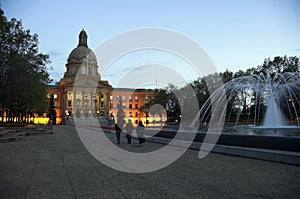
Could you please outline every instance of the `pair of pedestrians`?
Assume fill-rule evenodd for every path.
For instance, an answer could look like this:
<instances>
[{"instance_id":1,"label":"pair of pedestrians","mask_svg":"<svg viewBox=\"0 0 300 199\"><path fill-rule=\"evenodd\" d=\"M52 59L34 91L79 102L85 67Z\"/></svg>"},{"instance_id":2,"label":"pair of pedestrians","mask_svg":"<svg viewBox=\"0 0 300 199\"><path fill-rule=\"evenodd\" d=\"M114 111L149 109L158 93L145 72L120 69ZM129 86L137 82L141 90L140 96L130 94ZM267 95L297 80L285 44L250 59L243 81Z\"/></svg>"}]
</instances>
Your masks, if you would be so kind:
<instances>
[{"instance_id":1,"label":"pair of pedestrians","mask_svg":"<svg viewBox=\"0 0 300 199\"><path fill-rule=\"evenodd\" d=\"M145 127L142 122L143 121L139 121L138 125L136 129L137 137L139 141L140 144L145 143L144 133L145 131ZM127 141L128 144L131 144L132 138L132 133L134 129L134 127L130 118L125 126ZM116 123L115 126L117 142L117 144L120 144L120 138L122 130L122 126L120 124Z\"/></svg>"}]
</instances>

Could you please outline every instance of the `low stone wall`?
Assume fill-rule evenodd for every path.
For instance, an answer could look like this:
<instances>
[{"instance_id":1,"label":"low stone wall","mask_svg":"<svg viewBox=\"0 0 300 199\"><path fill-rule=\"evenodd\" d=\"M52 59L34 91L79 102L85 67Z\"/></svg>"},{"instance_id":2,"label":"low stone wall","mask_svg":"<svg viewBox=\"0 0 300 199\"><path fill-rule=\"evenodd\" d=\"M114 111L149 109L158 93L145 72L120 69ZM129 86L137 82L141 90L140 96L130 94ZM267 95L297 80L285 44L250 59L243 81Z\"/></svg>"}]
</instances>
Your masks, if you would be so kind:
<instances>
[{"instance_id":1,"label":"low stone wall","mask_svg":"<svg viewBox=\"0 0 300 199\"><path fill-rule=\"evenodd\" d=\"M296 137L269 136L261 135L237 135L225 134L221 134L216 144L225 145L245 147L261 148L278 150L291 151L300 152L300 138ZM159 137L168 138L173 139L176 134L176 131L168 130L161 130L154 136ZM195 137L194 142L198 142L202 143L207 133L197 133ZM186 140L187 136L192 136L191 133L185 132L177 139ZM217 136L216 134L212 134L212 136ZM151 131L150 129L146 131ZM148 133L151 134L151 132Z\"/></svg>"}]
</instances>

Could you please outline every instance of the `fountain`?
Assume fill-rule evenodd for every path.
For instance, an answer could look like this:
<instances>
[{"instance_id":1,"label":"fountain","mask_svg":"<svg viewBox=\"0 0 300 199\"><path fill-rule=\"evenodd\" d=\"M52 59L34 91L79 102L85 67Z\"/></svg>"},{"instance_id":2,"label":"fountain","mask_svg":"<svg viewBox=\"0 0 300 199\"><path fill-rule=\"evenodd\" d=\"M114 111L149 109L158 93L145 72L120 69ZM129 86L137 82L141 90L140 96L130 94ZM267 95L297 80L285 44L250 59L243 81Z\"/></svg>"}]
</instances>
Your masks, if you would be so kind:
<instances>
[{"instance_id":1,"label":"fountain","mask_svg":"<svg viewBox=\"0 0 300 199\"><path fill-rule=\"evenodd\" d=\"M285 73L276 73L272 75L268 72L266 73L255 74L236 78L224 84L224 87L216 90L204 104L199 112L200 123L208 123L212 115L216 112L220 112L226 116L224 131L222 132L235 132L247 134L270 134L271 131L276 135L299 135L300 123L299 125L300 103L300 77L299 73L293 73L289 72ZM212 99L216 99L214 108L211 105ZM225 87L226 92L223 91Z\"/></svg>"},{"instance_id":2,"label":"fountain","mask_svg":"<svg viewBox=\"0 0 300 199\"><path fill-rule=\"evenodd\" d=\"M233 150L241 150L234 147L246 147L244 151L250 157L258 157L254 154L261 149L300 152L300 91L300 73L290 73L292 72L271 74L269 72L240 77L231 80L216 89L204 103L191 124L191 127L199 128L193 142L202 143L201 148L204 146L203 151L207 150L207 148L212 149L216 144L220 146L234 146ZM173 138L175 131L160 131L156 136L166 138ZM270 153L274 161L284 161L285 155L278 152L279 156L274 155ZM227 149L220 149L220 151L226 153ZM292 159L289 155L286 159ZM185 140L184 135L181 139ZM186 131L187 135L190 132ZM254 151L250 148L255 148Z\"/></svg>"},{"instance_id":3,"label":"fountain","mask_svg":"<svg viewBox=\"0 0 300 199\"><path fill-rule=\"evenodd\" d=\"M280 109L278 104L277 104L275 100L275 97L272 93L272 95L268 97L268 105L264 119L263 125L262 126L266 128L279 128L283 126L285 126L284 119L283 115Z\"/></svg>"}]
</instances>

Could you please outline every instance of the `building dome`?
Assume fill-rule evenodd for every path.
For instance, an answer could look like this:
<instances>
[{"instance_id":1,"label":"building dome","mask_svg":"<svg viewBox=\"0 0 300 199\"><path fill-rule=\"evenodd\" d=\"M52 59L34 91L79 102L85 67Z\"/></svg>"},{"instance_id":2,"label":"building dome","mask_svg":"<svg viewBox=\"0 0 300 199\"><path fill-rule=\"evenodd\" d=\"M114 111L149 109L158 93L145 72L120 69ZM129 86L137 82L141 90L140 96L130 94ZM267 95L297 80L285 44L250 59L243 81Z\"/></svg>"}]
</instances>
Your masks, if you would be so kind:
<instances>
[{"instance_id":1,"label":"building dome","mask_svg":"<svg viewBox=\"0 0 300 199\"><path fill-rule=\"evenodd\" d=\"M68 58L68 62L76 62L81 61L84 59L88 61L88 62L92 62L97 63L97 59L96 56L93 51L89 48L88 49L87 40L87 35L85 31L83 30L82 30L79 35L79 43L77 47L71 51L71 52Z\"/></svg>"},{"instance_id":2,"label":"building dome","mask_svg":"<svg viewBox=\"0 0 300 199\"><path fill-rule=\"evenodd\" d=\"M97 59L96 56L93 51L89 48L85 46L79 46L74 49L73 49L68 58L68 62L76 61L80 61L84 59L88 60L89 62L93 62L97 63Z\"/></svg>"}]
</instances>

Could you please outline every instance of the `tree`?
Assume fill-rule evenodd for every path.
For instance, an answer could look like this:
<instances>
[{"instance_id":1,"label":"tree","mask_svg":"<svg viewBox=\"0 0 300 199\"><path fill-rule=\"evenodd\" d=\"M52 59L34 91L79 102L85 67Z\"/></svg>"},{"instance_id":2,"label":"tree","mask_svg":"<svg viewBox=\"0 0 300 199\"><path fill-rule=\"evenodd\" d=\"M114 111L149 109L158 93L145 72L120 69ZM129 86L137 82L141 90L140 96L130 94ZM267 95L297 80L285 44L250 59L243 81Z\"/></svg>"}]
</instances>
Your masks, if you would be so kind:
<instances>
[{"instance_id":1,"label":"tree","mask_svg":"<svg viewBox=\"0 0 300 199\"><path fill-rule=\"evenodd\" d=\"M147 125L149 121L148 120L149 115L150 111L150 103L147 103L145 104L141 106L140 106L138 110L142 113L144 113L146 118L146 123Z\"/></svg>"},{"instance_id":2,"label":"tree","mask_svg":"<svg viewBox=\"0 0 300 199\"><path fill-rule=\"evenodd\" d=\"M176 86L169 84L170 85L162 89L155 89L154 94L150 101L142 106L139 110L145 113L147 118L149 113L153 116L157 114L160 115L161 119L162 119L163 114L167 113L167 119L168 121L179 120L181 114L180 105L177 97L179 96L174 93L178 93L180 91Z\"/></svg>"},{"instance_id":3,"label":"tree","mask_svg":"<svg viewBox=\"0 0 300 199\"><path fill-rule=\"evenodd\" d=\"M0 7L0 101L1 115L3 120L5 115L7 121L11 122L15 121L20 122L28 122L30 117L36 112L42 113L47 109L46 96L47 93L46 88L46 84L50 82L49 76L46 65L49 61L49 56L38 52L38 38L37 34L31 34L29 30L25 30L22 26L22 22L15 19L7 20L2 9Z\"/></svg>"},{"instance_id":4,"label":"tree","mask_svg":"<svg viewBox=\"0 0 300 199\"><path fill-rule=\"evenodd\" d=\"M168 95L167 94L167 90L166 88L164 89L155 89L154 92L153 96L150 101L139 108L140 113L141 112L144 112L146 116L146 121L150 113L153 117L156 114L160 114L158 115L162 116L162 110L158 108L158 110L155 105L161 105L166 111Z\"/></svg>"},{"instance_id":5,"label":"tree","mask_svg":"<svg viewBox=\"0 0 300 199\"><path fill-rule=\"evenodd\" d=\"M237 71L234 75L234 78L238 78L239 77L244 76L247 74L242 70Z\"/></svg>"},{"instance_id":6,"label":"tree","mask_svg":"<svg viewBox=\"0 0 300 199\"><path fill-rule=\"evenodd\" d=\"M300 66L299 57L295 56L287 57L286 55L282 57L278 56L274 57L272 61L271 58L266 58L263 63L263 64L258 66L257 69L258 73L261 72L266 73L264 72L269 71L273 76L275 73L294 72L300 72Z\"/></svg>"},{"instance_id":7,"label":"tree","mask_svg":"<svg viewBox=\"0 0 300 199\"><path fill-rule=\"evenodd\" d=\"M225 83L231 80L232 78L233 80L233 72L232 72L228 70L224 71L226 72L220 73L220 74L222 78L224 83Z\"/></svg>"},{"instance_id":8,"label":"tree","mask_svg":"<svg viewBox=\"0 0 300 199\"><path fill-rule=\"evenodd\" d=\"M49 101L49 107L47 117L48 117L50 122L55 125L56 125L56 112L54 108L55 108L54 100L54 96L52 95Z\"/></svg>"},{"instance_id":9,"label":"tree","mask_svg":"<svg viewBox=\"0 0 300 199\"><path fill-rule=\"evenodd\" d=\"M118 108L117 115L117 122L120 128L122 128L124 126L125 122L124 117L125 119L125 112L123 111L122 102L120 99L118 106L117 104Z\"/></svg>"},{"instance_id":10,"label":"tree","mask_svg":"<svg viewBox=\"0 0 300 199\"><path fill-rule=\"evenodd\" d=\"M175 85L169 84L169 85L167 88L167 103L166 107L167 113L168 121L170 121L174 120L176 123L180 121L181 111L179 99L180 97L184 97L180 95L180 90ZM182 99L181 99L182 101L184 100Z\"/></svg>"}]
</instances>

